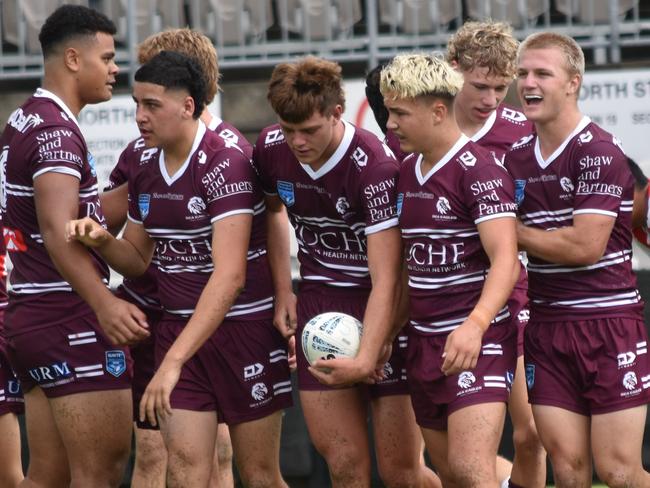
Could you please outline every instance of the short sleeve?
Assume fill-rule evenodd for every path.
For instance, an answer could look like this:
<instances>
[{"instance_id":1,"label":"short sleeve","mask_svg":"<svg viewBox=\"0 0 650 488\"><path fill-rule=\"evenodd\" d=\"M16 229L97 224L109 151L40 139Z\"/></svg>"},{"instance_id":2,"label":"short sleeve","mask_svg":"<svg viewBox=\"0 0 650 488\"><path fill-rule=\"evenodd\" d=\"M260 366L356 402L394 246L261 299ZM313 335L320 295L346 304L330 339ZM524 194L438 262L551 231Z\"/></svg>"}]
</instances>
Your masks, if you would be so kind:
<instances>
[{"instance_id":1,"label":"short sleeve","mask_svg":"<svg viewBox=\"0 0 650 488\"><path fill-rule=\"evenodd\" d=\"M32 180L43 174L49 172L69 174L81 180L82 169L87 162L88 155L85 144L81 135L78 131L66 126L47 126L33 131L30 135L31 141L30 145L36 149L31 160L31 168Z\"/></svg>"},{"instance_id":2,"label":"short sleeve","mask_svg":"<svg viewBox=\"0 0 650 488\"><path fill-rule=\"evenodd\" d=\"M277 189L274 183L270 172L271 156L270 151L265 148L265 136L263 132L258 139L253 149L253 155L252 160L260 182L263 192L268 195L277 195Z\"/></svg>"},{"instance_id":3,"label":"short sleeve","mask_svg":"<svg viewBox=\"0 0 650 488\"><path fill-rule=\"evenodd\" d=\"M482 222L496 218L511 217L516 218L516 206L514 202L514 185L511 177L503 167L493 162L488 161L467 171L463 184L467 204L470 210L471 217L477 225Z\"/></svg>"},{"instance_id":4,"label":"short sleeve","mask_svg":"<svg viewBox=\"0 0 650 488\"><path fill-rule=\"evenodd\" d=\"M361 203L363 207L366 226L365 230L366 236L398 225L397 204L397 191L399 171L399 166L396 161L390 160L379 164L368 169L364 172L363 184L361 190Z\"/></svg>"}]
</instances>

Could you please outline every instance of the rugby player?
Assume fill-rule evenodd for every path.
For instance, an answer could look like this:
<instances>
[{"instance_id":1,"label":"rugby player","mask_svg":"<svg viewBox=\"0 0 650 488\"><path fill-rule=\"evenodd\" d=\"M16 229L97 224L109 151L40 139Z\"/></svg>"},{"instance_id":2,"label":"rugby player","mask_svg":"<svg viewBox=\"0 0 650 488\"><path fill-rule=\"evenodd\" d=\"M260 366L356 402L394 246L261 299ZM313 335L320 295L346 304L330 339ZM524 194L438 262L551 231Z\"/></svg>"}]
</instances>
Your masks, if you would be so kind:
<instances>
[{"instance_id":1,"label":"rugby player","mask_svg":"<svg viewBox=\"0 0 650 488\"><path fill-rule=\"evenodd\" d=\"M551 459L555 482L560 486L591 486L592 459L600 479L609 486L624 487L650 486L650 475L642 468L641 451L650 383L646 332L642 317L643 303L636 288L636 280L631 268L631 219L633 203L633 180L618 140L580 112L577 101L584 72L584 54L573 38L554 33L544 32L529 36L518 49L517 88L527 118L534 123L535 132L516 143L506 157L506 164L515 181L520 220L517 226L519 247L528 253L530 320L525 331L525 364L529 395L539 435Z\"/></svg>"},{"instance_id":2,"label":"rugby player","mask_svg":"<svg viewBox=\"0 0 650 488\"><path fill-rule=\"evenodd\" d=\"M521 111L502 102L515 76L518 42L512 35L512 29L508 24L492 22L467 22L448 40L446 60L464 76L463 87L455 98L454 107L455 118L461 131L481 147L488 150L502 163L506 153L512 144L531 132L532 125ZM523 347L524 327L528 320L527 277L525 267L521 264L520 275L508 303L511 315L518 323L517 366L508 405L513 427L514 460L509 482L511 487L541 488L546 485L546 467L545 452L538 437L527 395L524 366Z\"/></svg>"},{"instance_id":3,"label":"rugby player","mask_svg":"<svg viewBox=\"0 0 650 488\"><path fill-rule=\"evenodd\" d=\"M421 428L429 454L445 486L498 487L495 461L505 416L505 407L516 362L516 327L506 304L519 271L516 248L513 184L505 169L496 163L493 156L462 134L455 119L454 99L463 86L463 77L442 59L420 54L397 55L381 73L381 90L389 114L387 129L396 135L404 152L413 153L402 162L399 175L398 202L399 225L404 239L410 303L409 309L407 375L416 418Z\"/></svg>"},{"instance_id":4,"label":"rugby player","mask_svg":"<svg viewBox=\"0 0 650 488\"><path fill-rule=\"evenodd\" d=\"M6 211L4 215L4 234L14 267L10 277L12 287L5 316L5 331L10 362L20 380L24 392L30 461L25 484L41 486L119 486L130 451L132 428L130 419L132 414L130 360L128 350L115 344L129 344L149 336L145 316L137 307L114 296L107 287L108 269L98 257L78 243L66 242L64 229L67 220L85 217L102 227L105 221L100 207L93 158L89 153L76 119L84 105L109 100L118 69L114 61L114 24L102 14L85 7L67 5L59 8L47 18L39 34L44 58L44 75L42 87L10 116L1 138Z\"/></svg>"},{"instance_id":5,"label":"rugby player","mask_svg":"<svg viewBox=\"0 0 650 488\"><path fill-rule=\"evenodd\" d=\"M311 439L328 464L332 486L370 486L370 450L367 428L367 409L370 404L375 438L375 448L380 477L386 486L436 486L434 473L419 465L419 437L408 398L403 363L407 337L394 337L395 312L400 285L402 247L396 219L396 189L398 164L391 152L372 134L341 119L345 104L339 64L309 56L296 62L279 64L272 73L267 97L280 123L264 128L257 141L253 158L265 191L269 223L269 255L275 287L275 323L285 336L300 335L306 322L318 313L334 311L350 314L363 322L364 331L359 352L355 359L319 360L310 368L301 348L296 352L301 404ZM298 240L301 280L297 302L292 290L289 260L288 229L285 207ZM377 384L369 386L357 384L367 379ZM375 374L378 364L384 375Z\"/></svg>"},{"instance_id":6,"label":"rugby player","mask_svg":"<svg viewBox=\"0 0 650 488\"><path fill-rule=\"evenodd\" d=\"M8 302L6 288L6 272L5 261L6 251L3 238L0 242L0 450L3 454L0 458L0 487L16 488L24 477L21 459L21 448L20 429L17 415L24 413L24 401L19 382L12 369L6 351L6 343L3 330L4 314Z\"/></svg>"},{"instance_id":7,"label":"rugby player","mask_svg":"<svg viewBox=\"0 0 650 488\"><path fill-rule=\"evenodd\" d=\"M238 146L209 130L199 118L205 105L207 87L199 65L191 58L176 52L162 51L136 72L133 96L137 105L136 120L145 144L132 143L126 151L139 151L139 166L129 170L129 218L122 238L117 239L90 219L71 221L67 227L67 235L97 249L116 270L127 276L143 274L154 256L158 275L158 295L165 312L156 332L156 371L140 402L140 418L156 425L158 416L168 452L167 486L209 486L218 417L229 423L238 470L245 485L286 487L279 470L279 446L282 409L292 404L286 341L272 325L272 285L266 257L264 225L264 202L250 160Z\"/></svg>"},{"instance_id":8,"label":"rugby player","mask_svg":"<svg viewBox=\"0 0 650 488\"><path fill-rule=\"evenodd\" d=\"M193 58L201 68L207 83L206 104L200 118L207 128L216 132L223 138L239 146L249 158L252 154L252 146L236 128L213 115L207 107L214 99L218 90L219 73L216 49L209 38L197 31L185 28L168 30L151 36L144 40L138 49L138 62L144 64L161 51L168 50L182 53ZM141 486L164 486L166 467L166 451L159 431L147 423L139 423L137 408L143 393L154 372L154 341L152 337L146 341L138 344L131 350L134 361L133 393L136 445L135 463L131 483L134 488ZM140 150L127 150L122 153L117 165L110 175L109 188L101 196L102 204L109 228L117 232L122 228L127 218L128 196L127 186L129 167L139 165ZM157 296L155 264L151 264L146 273L140 277L133 279L126 278L120 289L121 295L147 312L149 325L154 335L160 316L160 306ZM212 473L213 485L228 488L234 485L232 469L232 448L227 424L219 422L217 442ZM142 140L134 146L145 144Z\"/></svg>"}]
</instances>

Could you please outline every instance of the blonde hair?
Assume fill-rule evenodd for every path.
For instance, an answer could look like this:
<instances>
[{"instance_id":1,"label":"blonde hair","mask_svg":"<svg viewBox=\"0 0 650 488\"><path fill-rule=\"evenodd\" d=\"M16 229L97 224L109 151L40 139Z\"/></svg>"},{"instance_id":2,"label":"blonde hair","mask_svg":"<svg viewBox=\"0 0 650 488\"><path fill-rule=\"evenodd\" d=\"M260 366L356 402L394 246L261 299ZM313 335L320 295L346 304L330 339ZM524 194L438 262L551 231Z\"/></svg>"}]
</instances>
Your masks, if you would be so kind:
<instances>
[{"instance_id":1,"label":"blonde hair","mask_svg":"<svg viewBox=\"0 0 650 488\"><path fill-rule=\"evenodd\" d=\"M436 56L425 54L404 54L395 56L388 66L383 69L381 73L380 88L382 95L397 98L415 98L423 96L431 96L451 101L461 91L463 84L463 76L444 60Z\"/></svg>"},{"instance_id":2,"label":"blonde hair","mask_svg":"<svg viewBox=\"0 0 650 488\"><path fill-rule=\"evenodd\" d=\"M210 104L214 99L219 88L218 82L220 77L217 53L212 41L200 32L187 28L167 30L153 35L145 39L138 47L138 60L140 64L145 64L156 55L162 51L171 51L178 52L194 59L201 69L206 82L206 104Z\"/></svg>"},{"instance_id":3,"label":"blonde hair","mask_svg":"<svg viewBox=\"0 0 650 488\"><path fill-rule=\"evenodd\" d=\"M516 73L516 60L519 43L512 35L512 29L508 24L501 22L467 22L448 40L446 59L450 62L456 62L462 71L470 71L477 67L488 68L488 74L510 78L514 78Z\"/></svg>"},{"instance_id":4,"label":"blonde hair","mask_svg":"<svg viewBox=\"0 0 650 488\"><path fill-rule=\"evenodd\" d=\"M555 48L560 50L563 54L565 59L565 68L570 75L579 75L583 77L585 69L585 64L584 53L576 41L571 37L553 32L540 32L528 36L520 45L518 52L517 60L519 61L523 52L527 50Z\"/></svg>"}]
</instances>

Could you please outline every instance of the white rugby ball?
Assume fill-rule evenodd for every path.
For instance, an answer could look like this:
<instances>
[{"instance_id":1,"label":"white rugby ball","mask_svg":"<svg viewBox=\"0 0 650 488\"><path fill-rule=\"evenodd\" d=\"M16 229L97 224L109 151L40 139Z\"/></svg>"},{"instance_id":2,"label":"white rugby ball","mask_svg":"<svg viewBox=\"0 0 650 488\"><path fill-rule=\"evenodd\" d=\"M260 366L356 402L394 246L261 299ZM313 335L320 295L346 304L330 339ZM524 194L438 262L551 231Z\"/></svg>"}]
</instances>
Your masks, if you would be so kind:
<instances>
[{"instance_id":1,"label":"white rugby ball","mask_svg":"<svg viewBox=\"0 0 650 488\"><path fill-rule=\"evenodd\" d=\"M329 359L341 357L355 357L359 349L363 326L361 322L348 314L337 312L327 312L318 315L309 320L302 331L302 347L308 362L312 364L319 359Z\"/></svg>"}]
</instances>

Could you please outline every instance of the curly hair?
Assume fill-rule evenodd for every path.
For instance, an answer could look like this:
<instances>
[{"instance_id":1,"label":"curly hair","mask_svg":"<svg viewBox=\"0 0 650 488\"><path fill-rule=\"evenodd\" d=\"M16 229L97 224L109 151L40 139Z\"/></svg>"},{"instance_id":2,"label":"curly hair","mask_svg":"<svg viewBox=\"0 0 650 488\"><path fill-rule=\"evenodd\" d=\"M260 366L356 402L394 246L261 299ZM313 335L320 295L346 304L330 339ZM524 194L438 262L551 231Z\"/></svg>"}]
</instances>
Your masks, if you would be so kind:
<instances>
[{"instance_id":1,"label":"curly hair","mask_svg":"<svg viewBox=\"0 0 650 488\"><path fill-rule=\"evenodd\" d=\"M336 63L312 56L308 56L296 62L279 64L273 71L269 84L267 98L273 109L280 118L291 123L300 123L308 119L317 112L323 115L329 116L336 105L345 106L345 98L342 86L341 67Z\"/></svg>"},{"instance_id":2,"label":"curly hair","mask_svg":"<svg viewBox=\"0 0 650 488\"><path fill-rule=\"evenodd\" d=\"M488 67L488 74L510 78L515 78L517 50L520 43L512 36L512 29L508 24L500 22L467 22L448 40L446 59L450 62L456 62L462 71L470 71L477 67Z\"/></svg>"},{"instance_id":3,"label":"curly hair","mask_svg":"<svg viewBox=\"0 0 650 488\"><path fill-rule=\"evenodd\" d=\"M171 29L153 35L145 39L138 47L138 62L143 65L156 55L162 51L174 51L193 58L202 70L207 84L206 100L207 104L211 104L219 89L218 84L220 77L217 52L211 40L206 36L198 31L187 28Z\"/></svg>"},{"instance_id":4,"label":"curly hair","mask_svg":"<svg viewBox=\"0 0 650 488\"><path fill-rule=\"evenodd\" d=\"M115 24L103 14L87 7L78 5L63 5L54 11L46 20L39 33L39 39L44 57L46 58L55 53L64 42L76 37L94 37L99 31L113 36L116 32Z\"/></svg>"},{"instance_id":5,"label":"curly hair","mask_svg":"<svg viewBox=\"0 0 650 488\"><path fill-rule=\"evenodd\" d=\"M161 51L138 69L134 77L135 81L155 84L170 89L186 89L194 101L194 106L193 118L198 120L206 104L206 84L201 69L194 59L181 53L170 51Z\"/></svg>"}]
</instances>

